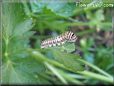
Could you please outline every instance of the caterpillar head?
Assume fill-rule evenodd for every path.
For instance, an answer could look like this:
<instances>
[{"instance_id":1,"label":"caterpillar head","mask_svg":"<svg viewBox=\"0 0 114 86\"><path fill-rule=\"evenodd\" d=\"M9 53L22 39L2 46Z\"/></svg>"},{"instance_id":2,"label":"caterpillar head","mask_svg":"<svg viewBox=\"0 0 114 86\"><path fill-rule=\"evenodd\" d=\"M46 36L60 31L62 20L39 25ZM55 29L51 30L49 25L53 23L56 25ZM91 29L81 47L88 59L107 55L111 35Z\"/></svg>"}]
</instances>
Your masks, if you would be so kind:
<instances>
[{"instance_id":1,"label":"caterpillar head","mask_svg":"<svg viewBox=\"0 0 114 86\"><path fill-rule=\"evenodd\" d=\"M66 37L65 35L67 42L76 42L77 38L77 37L73 32L69 31L65 33Z\"/></svg>"}]
</instances>

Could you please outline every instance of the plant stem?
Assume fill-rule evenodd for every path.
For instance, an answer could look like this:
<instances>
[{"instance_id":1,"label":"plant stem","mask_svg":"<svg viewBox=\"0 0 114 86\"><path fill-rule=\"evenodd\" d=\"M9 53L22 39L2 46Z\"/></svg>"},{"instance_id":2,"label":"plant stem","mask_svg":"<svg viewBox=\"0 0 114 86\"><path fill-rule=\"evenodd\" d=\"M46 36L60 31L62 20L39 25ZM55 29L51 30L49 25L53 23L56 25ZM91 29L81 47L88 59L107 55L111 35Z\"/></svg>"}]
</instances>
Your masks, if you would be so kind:
<instances>
[{"instance_id":1,"label":"plant stem","mask_svg":"<svg viewBox=\"0 0 114 86\"><path fill-rule=\"evenodd\" d=\"M96 66L92 64L88 63L88 62L81 59L78 59L85 64L86 64L95 70L103 74L104 75L109 77L110 78L114 78L112 76L107 73Z\"/></svg>"},{"instance_id":2,"label":"plant stem","mask_svg":"<svg viewBox=\"0 0 114 86\"><path fill-rule=\"evenodd\" d=\"M55 68L47 62L44 62L44 65L45 63L47 67L59 78L64 84L69 84L67 82L63 77L62 75L61 77L61 75L56 68Z\"/></svg>"},{"instance_id":3,"label":"plant stem","mask_svg":"<svg viewBox=\"0 0 114 86\"><path fill-rule=\"evenodd\" d=\"M106 81L112 83L113 83L113 78L106 77L102 75L91 72L87 71L81 71L83 72L79 72L77 73L82 74L86 76L92 77L100 80Z\"/></svg>"}]
</instances>

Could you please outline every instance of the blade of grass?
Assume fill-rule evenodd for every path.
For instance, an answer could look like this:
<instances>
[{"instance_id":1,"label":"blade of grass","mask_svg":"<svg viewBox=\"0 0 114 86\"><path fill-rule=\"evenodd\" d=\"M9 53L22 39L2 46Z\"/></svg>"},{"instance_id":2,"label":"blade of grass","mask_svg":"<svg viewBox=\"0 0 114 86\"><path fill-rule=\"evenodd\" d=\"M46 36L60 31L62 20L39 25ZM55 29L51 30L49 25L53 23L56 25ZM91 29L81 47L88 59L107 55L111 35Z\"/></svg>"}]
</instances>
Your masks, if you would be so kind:
<instances>
[{"instance_id":1,"label":"blade of grass","mask_svg":"<svg viewBox=\"0 0 114 86\"><path fill-rule=\"evenodd\" d=\"M47 58L38 51L33 49L28 48L30 49L27 50L32 57L39 61L44 62L45 62L45 61L50 63L54 65L55 66L65 68L64 65L61 64L56 61L52 60Z\"/></svg>"},{"instance_id":2,"label":"blade of grass","mask_svg":"<svg viewBox=\"0 0 114 86\"><path fill-rule=\"evenodd\" d=\"M81 59L78 59L85 64L86 64L95 70L104 75L110 78L114 78L112 76L107 73L96 66L90 63L88 63L88 62Z\"/></svg>"},{"instance_id":3,"label":"blade of grass","mask_svg":"<svg viewBox=\"0 0 114 86\"><path fill-rule=\"evenodd\" d=\"M69 84L67 82L63 77L63 75L62 77L56 68L55 68L47 62L45 62L46 66L58 77L61 81L62 82L65 84Z\"/></svg>"},{"instance_id":4,"label":"blade of grass","mask_svg":"<svg viewBox=\"0 0 114 86\"><path fill-rule=\"evenodd\" d=\"M84 83L72 77L68 74L63 71L58 69L58 71L61 75L62 74L63 77L69 81L76 84L83 85L84 85Z\"/></svg>"},{"instance_id":5,"label":"blade of grass","mask_svg":"<svg viewBox=\"0 0 114 86\"><path fill-rule=\"evenodd\" d=\"M87 77L77 74L71 74L73 73L67 75L71 76L69 77L80 79L87 79Z\"/></svg>"},{"instance_id":6,"label":"blade of grass","mask_svg":"<svg viewBox=\"0 0 114 86\"><path fill-rule=\"evenodd\" d=\"M104 81L108 82L113 83L113 78L109 78L101 75L99 74L94 73L87 71L81 71L83 72L79 72L77 73L82 74L86 76L87 76L98 79Z\"/></svg>"}]
</instances>

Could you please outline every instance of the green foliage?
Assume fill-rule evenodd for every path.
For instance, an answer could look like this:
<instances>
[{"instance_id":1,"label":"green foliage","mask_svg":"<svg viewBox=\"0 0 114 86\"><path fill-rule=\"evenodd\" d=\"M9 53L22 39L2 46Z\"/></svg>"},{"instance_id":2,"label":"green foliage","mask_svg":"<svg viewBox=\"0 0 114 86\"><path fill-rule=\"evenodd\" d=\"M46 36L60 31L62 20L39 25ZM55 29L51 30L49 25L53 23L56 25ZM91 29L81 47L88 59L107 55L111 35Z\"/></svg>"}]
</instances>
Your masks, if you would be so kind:
<instances>
[{"instance_id":1,"label":"green foliage","mask_svg":"<svg viewBox=\"0 0 114 86\"><path fill-rule=\"evenodd\" d=\"M76 6L75 3L70 3L64 2L66 3L62 2L61 3L59 2L54 3L54 1L52 0L49 2L39 1L31 2L30 4L32 11L33 15L32 13L33 18L34 16L37 23L36 25L36 29L37 27L39 31L39 28L42 33L45 28L49 28L54 31L54 30L58 30L63 31L70 25L68 24L63 20L68 17L69 17L73 15L73 10L74 10ZM62 28L57 27L59 26ZM60 19L61 18L62 18L64 19Z\"/></svg>"},{"instance_id":2,"label":"green foliage","mask_svg":"<svg viewBox=\"0 0 114 86\"><path fill-rule=\"evenodd\" d=\"M112 22L111 21L110 13L109 14L110 8L97 8L90 7L94 4L99 2L90 0L86 1L85 0L80 3L89 3L89 6L83 8L77 7L76 3L69 2L69 0L65 2L55 2L55 0L50 0L50 2L45 2L42 0L35 0L30 2L22 1L18 3L10 3L5 0L2 4L2 38L2 54L3 56L2 61L2 65L0 65L2 75L0 78L2 80L2 84L76 84L80 85L89 84L113 84L113 66L114 68L113 61L113 50L110 41L110 46L106 46L104 40L107 39L107 32L112 31L111 26ZM78 36L78 40L74 43L67 43L61 46L58 46L45 49L40 49L40 45L42 40L54 35L58 35L60 33L67 31L69 26L73 29L68 30L71 30ZM74 50L80 49L83 55L79 56ZM86 65L90 69L86 70ZM100 32L105 35L99 34ZM105 11L108 14L104 14ZM76 53L70 53L74 51Z\"/></svg>"},{"instance_id":3,"label":"green foliage","mask_svg":"<svg viewBox=\"0 0 114 86\"><path fill-rule=\"evenodd\" d=\"M40 73L45 70L44 65L41 64L35 61L33 58L29 57L27 51L26 53L26 49L30 47L29 44L29 39L33 34L33 32L29 30L31 29L33 25L32 24L32 20L30 19L23 19L24 17L24 15L18 15L18 12L23 12L23 10L19 8L22 8L22 5L17 3L16 4L12 3L11 4L5 3L3 3L3 9L4 7L3 14L3 33L3 57L4 55L3 63L1 67L2 71L2 83L5 84L26 84L30 83L30 84L38 82L38 78L37 80L33 75L35 73Z\"/></svg>"},{"instance_id":4,"label":"green foliage","mask_svg":"<svg viewBox=\"0 0 114 86\"><path fill-rule=\"evenodd\" d=\"M30 3L32 11L32 12L36 13L40 13L45 12L44 8L46 8L50 10L55 14L60 16L67 17L72 16L73 12L73 10L74 10L76 5L74 4L76 3L59 2L56 2L56 4L54 0L50 0L50 2L39 1L35 0L35 1Z\"/></svg>"},{"instance_id":5,"label":"green foliage","mask_svg":"<svg viewBox=\"0 0 114 86\"><path fill-rule=\"evenodd\" d=\"M95 57L93 53L90 53L89 48L91 51L91 46L95 44L93 39L91 38L88 39L84 38L86 39L82 39L80 40L81 50L82 48L83 52L86 52L84 54L84 58L88 61L92 63L94 63L94 57Z\"/></svg>"},{"instance_id":6,"label":"green foliage","mask_svg":"<svg viewBox=\"0 0 114 86\"><path fill-rule=\"evenodd\" d=\"M53 53L56 60L61 63L65 66L72 71L76 72L77 71L83 71L84 70L83 66L85 65L78 60L80 57L81 56L69 54L63 52L55 51Z\"/></svg>"},{"instance_id":7,"label":"green foliage","mask_svg":"<svg viewBox=\"0 0 114 86\"><path fill-rule=\"evenodd\" d=\"M112 56L113 56L112 53L113 53L113 48L104 48L104 47L100 47L96 49L97 54L96 56L97 58L95 63L98 64L99 67L110 72L110 73L113 74L113 72L111 73L111 71L110 70L112 69L112 66L113 66L113 57ZM102 60L102 63L101 63ZM108 52L107 52L108 51ZM105 59L104 59L105 58ZM98 64L99 63L99 64Z\"/></svg>"}]
</instances>

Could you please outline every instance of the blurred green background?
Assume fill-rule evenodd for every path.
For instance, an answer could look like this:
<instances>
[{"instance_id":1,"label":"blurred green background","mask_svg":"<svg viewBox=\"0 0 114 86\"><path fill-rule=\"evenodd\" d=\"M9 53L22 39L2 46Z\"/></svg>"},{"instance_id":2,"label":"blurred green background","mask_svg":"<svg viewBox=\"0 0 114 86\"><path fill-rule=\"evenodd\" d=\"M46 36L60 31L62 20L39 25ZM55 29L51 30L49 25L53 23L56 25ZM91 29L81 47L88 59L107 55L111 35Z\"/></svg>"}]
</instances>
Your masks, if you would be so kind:
<instances>
[{"instance_id":1,"label":"blurred green background","mask_svg":"<svg viewBox=\"0 0 114 86\"><path fill-rule=\"evenodd\" d=\"M114 84L113 79L114 70L114 66L113 61L114 61L113 38L114 40L113 31L114 27L113 26L114 23L112 17L114 18L114 14L112 14L114 10L112 1L109 3L104 0L93 0L95 1L89 0L74 1L67 0L69 1L65 1L47 0L48 1L40 0L34 0L30 1L20 0L3 0L2 3L2 19L1 17L2 23L2 63L0 66L1 70L1 74L2 74L0 78L3 84L72 84L83 85L88 84L97 85L95 84L105 85ZM69 30L74 32L78 38L75 44L73 43L69 44L67 43L64 45L45 49L41 49L40 46L42 40L52 37L55 37Z\"/></svg>"}]
</instances>

